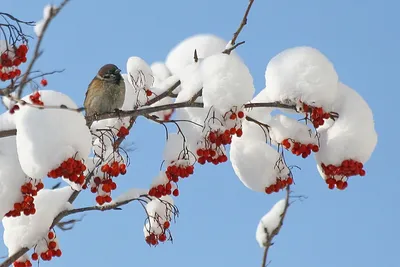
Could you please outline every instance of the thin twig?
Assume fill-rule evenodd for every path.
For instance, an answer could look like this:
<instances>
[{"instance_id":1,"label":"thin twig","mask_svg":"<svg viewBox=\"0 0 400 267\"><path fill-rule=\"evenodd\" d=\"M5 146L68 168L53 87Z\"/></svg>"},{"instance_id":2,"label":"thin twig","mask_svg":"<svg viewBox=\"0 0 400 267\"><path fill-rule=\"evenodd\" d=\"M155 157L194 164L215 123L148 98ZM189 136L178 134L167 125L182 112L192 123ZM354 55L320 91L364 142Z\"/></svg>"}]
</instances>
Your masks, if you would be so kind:
<instances>
[{"instance_id":1,"label":"thin twig","mask_svg":"<svg viewBox=\"0 0 400 267\"><path fill-rule=\"evenodd\" d=\"M17 94L18 98L21 98L22 93L24 88L27 83L30 73L32 70L35 63L42 53L40 50L41 44L46 31L50 23L59 13L70 0L64 0L60 5L59 7L53 7L51 8L49 17L46 19L41 30L41 32L34 50L33 57L29 64L20 84Z\"/></svg>"}]
</instances>

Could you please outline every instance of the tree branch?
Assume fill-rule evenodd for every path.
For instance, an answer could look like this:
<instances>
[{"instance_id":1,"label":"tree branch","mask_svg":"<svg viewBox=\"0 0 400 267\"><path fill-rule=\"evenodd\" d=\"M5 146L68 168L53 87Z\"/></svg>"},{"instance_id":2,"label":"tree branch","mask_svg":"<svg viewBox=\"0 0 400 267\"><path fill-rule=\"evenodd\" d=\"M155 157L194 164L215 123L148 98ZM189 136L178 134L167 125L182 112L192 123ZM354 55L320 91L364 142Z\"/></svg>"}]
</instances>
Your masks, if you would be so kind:
<instances>
[{"instance_id":1,"label":"tree branch","mask_svg":"<svg viewBox=\"0 0 400 267\"><path fill-rule=\"evenodd\" d=\"M277 235L278 235L283 225L284 220L288 209L290 205L289 198L290 200L290 195L291 191L290 190L290 186L287 186L286 190L286 194L284 210L280 216L280 220L278 226L271 232L273 233L269 233L267 228L264 228L265 231L267 235L267 238L263 255L261 267L266 267L268 254L269 249L273 244L273 238Z\"/></svg>"},{"instance_id":2,"label":"tree branch","mask_svg":"<svg viewBox=\"0 0 400 267\"><path fill-rule=\"evenodd\" d=\"M38 36L38 40L36 45L34 51L33 57L29 64L20 84L17 95L20 99L24 88L27 83L30 73L32 70L35 63L42 53L40 50L41 44L46 31L50 23L59 13L70 0L64 0L60 5L59 7L52 7L50 11L50 15L45 21L42 28L40 36Z\"/></svg>"}]
</instances>

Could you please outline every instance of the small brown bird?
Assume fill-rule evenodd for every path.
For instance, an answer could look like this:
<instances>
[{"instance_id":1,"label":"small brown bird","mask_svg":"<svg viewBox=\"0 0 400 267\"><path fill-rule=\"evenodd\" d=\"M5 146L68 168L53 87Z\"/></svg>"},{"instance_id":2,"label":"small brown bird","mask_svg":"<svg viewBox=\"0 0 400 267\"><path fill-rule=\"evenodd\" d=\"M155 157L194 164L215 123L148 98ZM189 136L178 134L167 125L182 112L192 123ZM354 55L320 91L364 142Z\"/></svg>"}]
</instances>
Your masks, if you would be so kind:
<instances>
[{"instance_id":1,"label":"small brown bird","mask_svg":"<svg viewBox=\"0 0 400 267\"><path fill-rule=\"evenodd\" d=\"M122 107L125 97L125 83L120 73L121 70L114 64L107 64L100 68L97 74L93 79L89 85L87 90L85 99L84 103L84 107L86 111L86 116L98 115L104 113L111 112Z\"/></svg>"}]
</instances>

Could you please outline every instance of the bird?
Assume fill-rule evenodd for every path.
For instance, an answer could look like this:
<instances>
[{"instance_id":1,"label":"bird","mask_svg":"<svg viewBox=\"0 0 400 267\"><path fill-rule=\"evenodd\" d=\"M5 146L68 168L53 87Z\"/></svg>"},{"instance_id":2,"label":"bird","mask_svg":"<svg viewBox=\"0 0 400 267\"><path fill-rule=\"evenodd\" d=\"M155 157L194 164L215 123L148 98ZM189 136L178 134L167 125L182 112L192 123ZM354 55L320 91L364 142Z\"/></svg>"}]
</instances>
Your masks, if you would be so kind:
<instances>
[{"instance_id":1,"label":"bird","mask_svg":"<svg viewBox=\"0 0 400 267\"><path fill-rule=\"evenodd\" d=\"M88 87L85 98L84 103L84 107L86 112L86 116L100 115L100 114L112 112L120 109L123 105L125 98L125 93L126 89L124 80L120 73L121 71L116 65L112 64L106 64L98 70L97 75L93 78Z\"/></svg>"}]
</instances>

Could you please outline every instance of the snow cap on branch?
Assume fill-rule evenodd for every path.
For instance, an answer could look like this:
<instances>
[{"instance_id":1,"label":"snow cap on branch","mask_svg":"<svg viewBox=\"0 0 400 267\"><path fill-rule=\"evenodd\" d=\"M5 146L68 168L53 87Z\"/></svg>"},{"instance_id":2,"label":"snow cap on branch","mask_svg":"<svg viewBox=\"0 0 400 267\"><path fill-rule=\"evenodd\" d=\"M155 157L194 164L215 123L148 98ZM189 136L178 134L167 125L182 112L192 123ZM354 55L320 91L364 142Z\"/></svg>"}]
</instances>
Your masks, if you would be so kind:
<instances>
[{"instance_id":1,"label":"snow cap on branch","mask_svg":"<svg viewBox=\"0 0 400 267\"><path fill-rule=\"evenodd\" d=\"M320 149L316 156L317 162L320 163L338 165L344 160L351 159L364 163L368 161L376 146L377 142L377 134L375 130L372 111L364 99L355 91L347 85L340 83L339 87L339 97L332 110L339 113L339 117L330 127L320 131Z\"/></svg>"},{"instance_id":2,"label":"snow cap on branch","mask_svg":"<svg viewBox=\"0 0 400 267\"><path fill-rule=\"evenodd\" d=\"M179 74L182 69L194 61L194 52L196 49L197 55L199 59L203 58L220 53L224 50L227 42L221 38L211 34L198 34L185 39L175 46L169 53L166 59L166 65L172 74ZM233 56L236 54L234 52L230 54Z\"/></svg>"},{"instance_id":3,"label":"snow cap on branch","mask_svg":"<svg viewBox=\"0 0 400 267\"><path fill-rule=\"evenodd\" d=\"M252 77L249 70L240 58L221 53L205 58L201 65L201 73L203 81L203 100L206 108L213 107L218 110L222 114L224 114L234 106L239 108L246 103L251 100L254 94L255 90Z\"/></svg>"},{"instance_id":4,"label":"snow cap on branch","mask_svg":"<svg viewBox=\"0 0 400 267\"><path fill-rule=\"evenodd\" d=\"M324 110L330 111L332 105L335 101L337 96L338 76L332 63L321 52L314 48L303 46L286 49L271 59L266 68L265 77L269 98L273 101L289 101L293 103L301 101L309 105L325 108Z\"/></svg>"},{"instance_id":5,"label":"snow cap on branch","mask_svg":"<svg viewBox=\"0 0 400 267\"><path fill-rule=\"evenodd\" d=\"M17 133L16 140L19 159L23 171L30 177L40 179L46 176L48 172L56 168L65 160L76 155L77 159L81 159L86 160L91 150L91 135L86 123L84 116L80 113L62 108L47 108L41 109L27 105L21 105L20 110L14 114L16 123ZM54 106L58 107L64 105L72 109L77 109L77 105L66 95L55 91L46 90L44 91L39 91L42 100L46 106ZM30 101L28 95L22 99L29 103Z\"/></svg>"},{"instance_id":6,"label":"snow cap on branch","mask_svg":"<svg viewBox=\"0 0 400 267\"><path fill-rule=\"evenodd\" d=\"M267 214L264 215L261 219L258 225L256 232L256 239L260 247L266 247L268 241L271 241L271 235L279 226L281 221L281 217L284 212L286 204L287 206L286 199L282 199L276 203ZM270 240L267 239L269 238Z\"/></svg>"},{"instance_id":7,"label":"snow cap on branch","mask_svg":"<svg viewBox=\"0 0 400 267\"><path fill-rule=\"evenodd\" d=\"M73 191L69 186L53 190L45 189L41 190L35 198L36 214L27 216L23 215L15 218L3 218L4 234L4 244L8 247L9 255L13 254L20 249L25 247L30 248L39 242L38 241L46 236L55 217L63 210L71 208L71 204L68 203L68 200Z\"/></svg>"}]
</instances>

